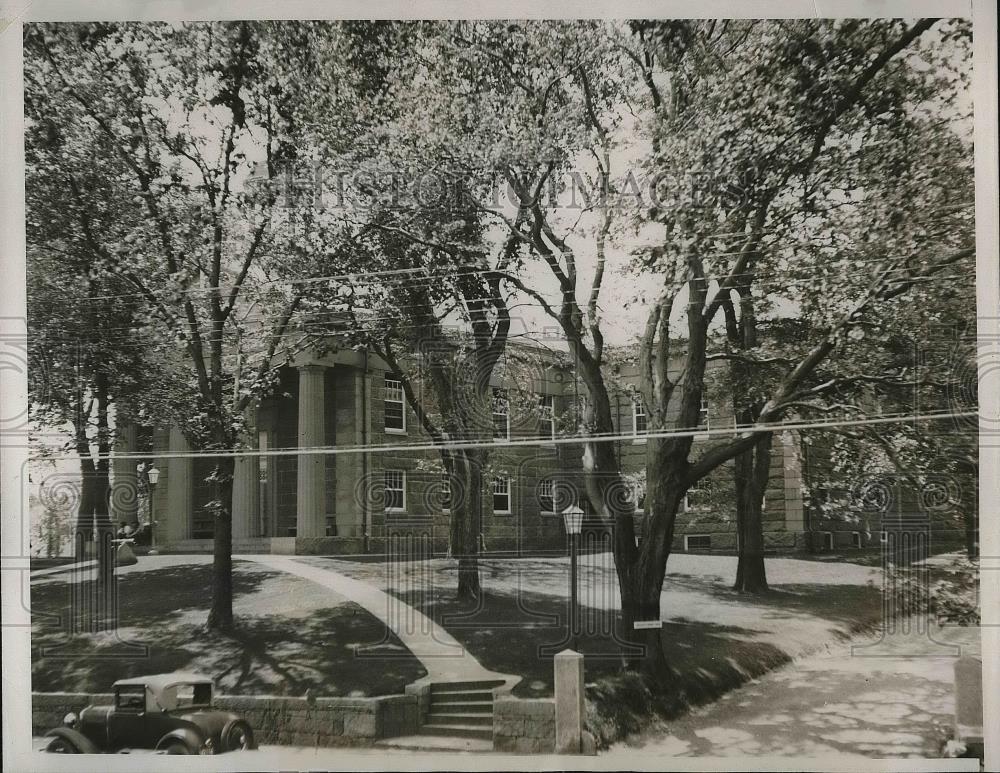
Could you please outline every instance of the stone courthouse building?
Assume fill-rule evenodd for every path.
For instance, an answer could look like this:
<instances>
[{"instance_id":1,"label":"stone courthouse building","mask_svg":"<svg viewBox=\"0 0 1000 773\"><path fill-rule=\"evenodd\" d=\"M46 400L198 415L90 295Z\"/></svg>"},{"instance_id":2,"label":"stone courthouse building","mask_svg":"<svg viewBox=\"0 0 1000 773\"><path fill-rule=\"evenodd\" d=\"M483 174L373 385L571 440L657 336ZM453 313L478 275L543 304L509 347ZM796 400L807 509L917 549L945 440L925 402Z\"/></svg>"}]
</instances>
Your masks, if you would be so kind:
<instances>
[{"instance_id":1,"label":"stone courthouse building","mask_svg":"<svg viewBox=\"0 0 1000 773\"><path fill-rule=\"evenodd\" d=\"M436 554L448 550L448 508L453 496L439 456L408 405L399 378L381 359L362 350L336 348L321 355L301 355L281 369L279 386L259 404L251 418L252 446L265 453L237 458L233 502L233 552L320 554L382 553L393 535L427 535ZM493 375L493 401L482 418L495 443L484 480L481 547L489 553L539 553L566 549L562 510L573 503L591 512L580 482L582 445L557 441L574 433L582 387L566 354L518 344ZM847 518L817 503L829 494L823 486L829 462L796 431L777 432L764 510L765 547L770 552L788 553L873 547L883 540L878 512ZM138 431L162 458L155 462L161 474L153 493L156 548L165 552L210 552L214 527L209 509L212 460L194 454L177 426ZM737 551L732 464L722 466L688 493L678 520L673 550L730 553ZM638 370L626 360L608 374L622 469L642 518L646 463L645 414L637 399ZM696 446L720 440L717 431L735 427L730 398L704 401L699 429L716 432L695 437ZM960 540L960 528L951 515L935 518L935 528L948 540ZM114 465L115 485L135 478L135 464L125 459ZM136 428L125 428L119 448L124 455L135 444ZM117 520L135 520L135 515L118 509ZM590 532L601 528L593 517L586 522Z\"/></svg>"}]
</instances>

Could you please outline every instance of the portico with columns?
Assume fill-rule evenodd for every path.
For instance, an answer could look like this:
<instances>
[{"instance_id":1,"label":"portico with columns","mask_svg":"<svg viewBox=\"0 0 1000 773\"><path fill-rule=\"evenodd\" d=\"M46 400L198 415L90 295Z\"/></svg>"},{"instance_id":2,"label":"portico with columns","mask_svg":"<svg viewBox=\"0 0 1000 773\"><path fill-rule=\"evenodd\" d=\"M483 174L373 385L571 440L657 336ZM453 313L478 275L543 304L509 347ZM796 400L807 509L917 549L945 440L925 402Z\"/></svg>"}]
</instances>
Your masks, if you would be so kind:
<instances>
[{"instance_id":1,"label":"portico with columns","mask_svg":"<svg viewBox=\"0 0 1000 773\"><path fill-rule=\"evenodd\" d=\"M351 552L365 535L367 521L365 488L358 485L364 466L359 453L337 454L331 450L364 444L369 422L363 401L370 392L367 357L354 351L336 351L320 357L300 357L281 369L278 387L248 413L248 432L242 447L277 454L238 454L234 462L232 522L234 550L257 549L278 552L312 552L329 546L330 538L337 538L338 548ZM190 444L178 426L154 432L153 450L167 452L158 464L162 475L154 493L156 520L155 542L161 546L189 550L211 549L211 520L202 502L209 499L204 481L212 460L191 454ZM127 452L129 439L125 436L118 449Z\"/></svg>"}]
</instances>

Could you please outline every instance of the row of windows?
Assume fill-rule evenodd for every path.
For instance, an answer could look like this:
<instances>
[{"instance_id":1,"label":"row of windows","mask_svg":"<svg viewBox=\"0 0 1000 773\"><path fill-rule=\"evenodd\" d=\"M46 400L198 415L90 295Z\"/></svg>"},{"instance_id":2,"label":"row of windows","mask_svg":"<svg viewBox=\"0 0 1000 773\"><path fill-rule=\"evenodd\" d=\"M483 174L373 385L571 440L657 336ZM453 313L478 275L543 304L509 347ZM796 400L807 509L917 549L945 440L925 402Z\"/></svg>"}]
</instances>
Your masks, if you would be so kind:
<instances>
[{"instance_id":1,"label":"row of windows","mask_svg":"<svg viewBox=\"0 0 1000 773\"><path fill-rule=\"evenodd\" d=\"M384 415L386 433L406 434L406 421L405 398L401 379L385 376ZM510 411L509 398L505 389L493 388L491 404L493 437L497 441L510 440ZM538 416L539 438L555 439L556 433L554 395L539 395ZM647 431L647 415L642 399L633 399L633 419L632 426L634 435L644 435ZM702 397L698 429L707 432L710 428L710 413L707 398Z\"/></svg>"},{"instance_id":2,"label":"row of windows","mask_svg":"<svg viewBox=\"0 0 1000 773\"><path fill-rule=\"evenodd\" d=\"M822 532L823 546L824 550L832 551L835 545L834 532ZM860 532L855 531L851 533L851 547L860 549L863 545L862 536ZM879 532L879 544L889 544L889 533L883 530Z\"/></svg>"},{"instance_id":3,"label":"row of windows","mask_svg":"<svg viewBox=\"0 0 1000 773\"><path fill-rule=\"evenodd\" d=\"M384 504L386 512L407 512L407 481L406 470L384 470ZM495 477L492 483L493 512L497 514L511 514L511 494L512 480L507 477ZM539 492L539 503L547 502L549 507L542 506L542 513L551 513L552 494L553 486L551 481L542 482ZM451 489L449 476L441 475L441 506L443 511L449 511L451 504ZM544 495L547 483L549 495Z\"/></svg>"},{"instance_id":4,"label":"row of windows","mask_svg":"<svg viewBox=\"0 0 1000 773\"><path fill-rule=\"evenodd\" d=\"M389 469L384 471L385 507L386 512L407 512L407 478L405 470ZM499 475L492 480L492 502L494 514L512 514L512 490L513 478ZM690 489L685 496L683 507L684 512L705 511L711 509L710 496L710 481L703 481L701 487ZM537 489L537 503L542 514L555 514L557 510L556 483L553 479L544 479L539 482ZM451 504L451 482L448 474L442 474L440 488L441 495L440 502L443 511L449 511ZM632 496L638 510L643 510L645 505L645 496L641 491L633 490Z\"/></svg>"},{"instance_id":5,"label":"row of windows","mask_svg":"<svg viewBox=\"0 0 1000 773\"><path fill-rule=\"evenodd\" d=\"M699 534L684 535L684 547L686 551L711 549L712 545L711 535ZM833 532L822 532L822 540L823 550L830 551L834 550L835 541ZM860 532L851 532L851 547L859 549L863 546L862 536ZM887 532L883 531L879 535L879 542L884 545L889 541Z\"/></svg>"},{"instance_id":6,"label":"row of windows","mask_svg":"<svg viewBox=\"0 0 1000 773\"><path fill-rule=\"evenodd\" d=\"M639 398L633 399L633 435L644 435L647 431L647 414L643 401ZM711 429L709 404L707 399L703 396L701 400L697 430L707 432Z\"/></svg>"}]
</instances>

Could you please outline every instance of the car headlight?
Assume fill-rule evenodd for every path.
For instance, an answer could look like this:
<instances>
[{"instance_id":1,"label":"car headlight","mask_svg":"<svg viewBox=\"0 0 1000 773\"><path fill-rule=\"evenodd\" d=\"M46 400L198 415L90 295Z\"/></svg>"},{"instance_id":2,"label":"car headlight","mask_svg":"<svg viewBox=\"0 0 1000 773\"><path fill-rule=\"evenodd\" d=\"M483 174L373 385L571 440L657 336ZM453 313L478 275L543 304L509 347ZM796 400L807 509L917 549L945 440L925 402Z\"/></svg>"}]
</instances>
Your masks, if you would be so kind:
<instances>
[{"instance_id":1,"label":"car headlight","mask_svg":"<svg viewBox=\"0 0 1000 773\"><path fill-rule=\"evenodd\" d=\"M210 755L215 753L214 744L212 738L207 738L201 747L200 754Z\"/></svg>"},{"instance_id":2,"label":"car headlight","mask_svg":"<svg viewBox=\"0 0 1000 773\"><path fill-rule=\"evenodd\" d=\"M70 711L63 719L63 724L68 727L72 728L75 727L78 721L78 718L76 714Z\"/></svg>"}]
</instances>

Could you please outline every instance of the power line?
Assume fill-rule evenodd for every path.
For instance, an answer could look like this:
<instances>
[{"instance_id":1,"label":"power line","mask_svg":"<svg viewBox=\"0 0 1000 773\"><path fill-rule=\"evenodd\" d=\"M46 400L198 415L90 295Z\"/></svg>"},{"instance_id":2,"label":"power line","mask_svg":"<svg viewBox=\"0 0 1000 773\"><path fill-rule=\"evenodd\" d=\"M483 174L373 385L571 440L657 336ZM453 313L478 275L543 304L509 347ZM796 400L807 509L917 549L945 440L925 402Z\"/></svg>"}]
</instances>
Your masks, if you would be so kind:
<instances>
[{"instance_id":1,"label":"power line","mask_svg":"<svg viewBox=\"0 0 1000 773\"><path fill-rule=\"evenodd\" d=\"M226 449L180 452L138 452L99 454L95 458L142 459L250 457L294 456L456 450L522 448L535 446L578 445L590 442L608 442L689 437L731 437L738 434L746 436L768 432L895 424L910 422L979 417L979 410L959 412L946 411L924 414L914 414L862 419L819 422L780 422L740 425L722 429L694 429L653 431L639 434L623 432L551 438L532 438L482 441L451 441L442 443L426 442L407 444L339 446L316 446L300 448L257 450L251 449L238 451ZM29 457L35 460L66 458L76 458L76 454L57 456L46 454Z\"/></svg>"}]
</instances>

